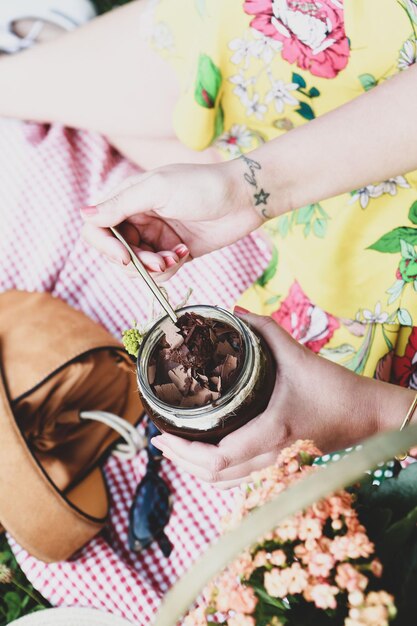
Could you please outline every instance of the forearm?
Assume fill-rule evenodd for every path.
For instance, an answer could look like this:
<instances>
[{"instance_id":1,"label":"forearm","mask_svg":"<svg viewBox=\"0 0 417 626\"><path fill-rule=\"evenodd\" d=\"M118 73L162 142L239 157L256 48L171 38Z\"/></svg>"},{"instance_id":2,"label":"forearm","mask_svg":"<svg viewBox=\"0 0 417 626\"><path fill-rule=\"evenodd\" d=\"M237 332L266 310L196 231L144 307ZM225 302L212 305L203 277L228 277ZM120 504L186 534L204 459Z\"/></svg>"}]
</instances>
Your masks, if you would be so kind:
<instances>
[{"instance_id":1,"label":"forearm","mask_svg":"<svg viewBox=\"0 0 417 626\"><path fill-rule=\"evenodd\" d=\"M417 69L416 65L348 103L262 146L248 155L257 165L251 167L244 157L233 162L234 176L246 190L247 198L264 217L273 217L287 211L405 173L417 168L417 117L415 110L417 99ZM261 190L268 194L265 203L254 195ZM256 185L251 184L246 174L255 176Z\"/></svg>"}]
</instances>

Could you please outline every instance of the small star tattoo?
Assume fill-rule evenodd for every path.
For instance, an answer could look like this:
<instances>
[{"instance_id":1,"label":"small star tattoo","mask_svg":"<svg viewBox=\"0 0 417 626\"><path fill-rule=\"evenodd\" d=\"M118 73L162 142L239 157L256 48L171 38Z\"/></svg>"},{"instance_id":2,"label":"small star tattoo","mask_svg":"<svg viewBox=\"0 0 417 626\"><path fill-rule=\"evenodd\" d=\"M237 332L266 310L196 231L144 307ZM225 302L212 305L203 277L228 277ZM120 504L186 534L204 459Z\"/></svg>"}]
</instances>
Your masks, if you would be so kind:
<instances>
[{"instance_id":1,"label":"small star tattoo","mask_svg":"<svg viewBox=\"0 0 417 626\"><path fill-rule=\"evenodd\" d=\"M260 192L254 194L255 201L255 206L257 206L261 204L267 204L267 200L270 195L271 194L266 192L261 188Z\"/></svg>"}]
</instances>

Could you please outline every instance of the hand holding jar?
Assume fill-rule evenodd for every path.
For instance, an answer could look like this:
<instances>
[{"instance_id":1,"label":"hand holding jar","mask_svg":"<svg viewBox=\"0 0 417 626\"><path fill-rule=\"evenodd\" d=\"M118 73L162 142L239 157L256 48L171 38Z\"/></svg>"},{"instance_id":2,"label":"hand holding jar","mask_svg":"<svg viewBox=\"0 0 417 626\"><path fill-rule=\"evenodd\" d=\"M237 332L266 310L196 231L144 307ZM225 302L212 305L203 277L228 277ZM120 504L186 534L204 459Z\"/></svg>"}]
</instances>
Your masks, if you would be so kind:
<instances>
[{"instance_id":1,"label":"hand holding jar","mask_svg":"<svg viewBox=\"0 0 417 626\"><path fill-rule=\"evenodd\" d=\"M275 387L266 410L246 424L225 437L216 445L187 440L167 433L154 438L152 442L164 455L183 469L203 480L214 484L219 488L229 488L237 485L248 477L250 473L274 463L279 450L298 439L312 439L322 451L332 451L351 445L381 430L400 427L402 418L415 395L413 391L357 375L352 372L313 353L293 339L269 317L261 317L236 308L235 313L253 328L269 345L277 365Z\"/></svg>"}]
</instances>

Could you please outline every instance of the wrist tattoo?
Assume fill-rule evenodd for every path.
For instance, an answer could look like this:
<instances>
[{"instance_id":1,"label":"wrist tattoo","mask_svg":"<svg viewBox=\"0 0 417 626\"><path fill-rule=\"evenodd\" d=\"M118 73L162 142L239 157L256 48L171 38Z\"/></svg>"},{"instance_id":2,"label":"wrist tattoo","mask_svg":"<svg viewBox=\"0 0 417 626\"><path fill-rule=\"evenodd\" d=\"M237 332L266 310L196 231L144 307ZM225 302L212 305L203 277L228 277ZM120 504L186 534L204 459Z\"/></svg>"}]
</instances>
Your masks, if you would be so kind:
<instances>
[{"instance_id":1,"label":"wrist tattoo","mask_svg":"<svg viewBox=\"0 0 417 626\"><path fill-rule=\"evenodd\" d=\"M253 200L256 207L262 205L267 205L268 199L270 197L270 193L266 192L258 183L257 178L257 174L262 168L260 163L243 154L238 158L242 159L247 169L244 174L244 180L253 187ZM262 206L260 209L262 215L264 219L268 219L271 217L268 212L266 206Z\"/></svg>"}]
</instances>

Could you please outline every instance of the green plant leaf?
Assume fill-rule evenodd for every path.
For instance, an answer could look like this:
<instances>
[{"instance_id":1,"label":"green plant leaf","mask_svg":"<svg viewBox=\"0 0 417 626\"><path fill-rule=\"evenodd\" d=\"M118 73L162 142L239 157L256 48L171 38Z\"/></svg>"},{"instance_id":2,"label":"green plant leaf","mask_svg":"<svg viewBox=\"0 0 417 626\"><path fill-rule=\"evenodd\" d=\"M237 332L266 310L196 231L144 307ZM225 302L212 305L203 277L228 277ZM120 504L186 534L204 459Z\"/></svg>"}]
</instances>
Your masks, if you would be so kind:
<instances>
[{"instance_id":1,"label":"green plant leaf","mask_svg":"<svg viewBox=\"0 0 417 626\"><path fill-rule=\"evenodd\" d=\"M367 73L365 73L358 76L359 81L360 81L362 86L365 91L368 91L377 85L377 81L375 77L371 74Z\"/></svg>"},{"instance_id":2,"label":"green plant leaf","mask_svg":"<svg viewBox=\"0 0 417 626\"><path fill-rule=\"evenodd\" d=\"M311 107L307 103L303 102L300 102L300 104L299 108L295 109L296 112L304 118L308 120L311 120L315 118L315 116L314 112Z\"/></svg>"},{"instance_id":3,"label":"green plant leaf","mask_svg":"<svg viewBox=\"0 0 417 626\"><path fill-rule=\"evenodd\" d=\"M317 218L314 222L313 226L313 230L315 235L320 238L324 238L326 234L327 228L327 221L323 219L319 218Z\"/></svg>"},{"instance_id":4,"label":"green plant leaf","mask_svg":"<svg viewBox=\"0 0 417 626\"><path fill-rule=\"evenodd\" d=\"M21 612L21 599L18 593L13 591L9 591L4 594L3 599L6 605L7 609L6 618L10 622L16 619L20 616Z\"/></svg>"},{"instance_id":5,"label":"green plant leaf","mask_svg":"<svg viewBox=\"0 0 417 626\"><path fill-rule=\"evenodd\" d=\"M411 316L407 309L401 308L398 311L398 322L403 326L413 326L413 321Z\"/></svg>"},{"instance_id":6,"label":"green plant leaf","mask_svg":"<svg viewBox=\"0 0 417 626\"><path fill-rule=\"evenodd\" d=\"M278 265L278 252L276 246L274 246L272 252L272 256L268 266L260 277L257 279L256 284L263 287L269 282L276 273Z\"/></svg>"},{"instance_id":7,"label":"green plant leaf","mask_svg":"<svg viewBox=\"0 0 417 626\"><path fill-rule=\"evenodd\" d=\"M262 600L266 603L277 608L283 610L281 611L286 611L286 608L283 602L277 598L271 597L265 590L258 586L254 584L253 588L256 594Z\"/></svg>"},{"instance_id":8,"label":"green plant leaf","mask_svg":"<svg viewBox=\"0 0 417 626\"><path fill-rule=\"evenodd\" d=\"M365 485L361 491L362 502L367 505L390 509L393 513L394 521L399 520L413 510L417 501L417 463L409 465L407 468L401 470L397 475L382 482L380 486Z\"/></svg>"},{"instance_id":9,"label":"green plant leaf","mask_svg":"<svg viewBox=\"0 0 417 626\"><path fill-rule=\"evenodd\" d=\"M411 222L415 224L417 224L417 201L415 201L411 206L409 210L408 217Z\"/></svg>"},{"instance_id":10,"label":"green plant leaf","mask_svg":"<svg viewBox=\"0 0 417 626\"><path fill-rule=\"evenodd\" d=\"M291 81L294 83L298 84L300 88L304 88L306 87L306 83L303 77L300 75L296 73L292 73L292 77Z\"/></svg>"},{"instance_id":11,"label":"green plant leaf","mask_svg":"<svg viewBox=\"0 0 417 626\"><path fill-rule=\"evenodd\" d=\"M320 96L320 92L317 88L313 87L309 90L309 96L312 98Z\"/></svg>"},{"instance_id":12,"label":"green plant leaf","mask_svg":"<svg viewBox=\"0 0 417 626\"><path fill-rule=\"evenodd\" d=\"M194 95L198 104L205 108L213 108L221 85L222 79L221 73L219 69L208 55L201 54L198 63L197 77Z\"/></svg>"},{"instance_id":13,"label":"green plant leaf","mask_svg":"<svg viewBox=\"0 0 417 626\"><path fill-rule=\"evenodd\" d=\"M401 251L400 239L413 245L417 245L417 229L409 227L398 227L388 232L366 249L368 249L386 253L397 253Z\"/></svg>"},{"instance_id":14,"label":"green plant leaf","mask_svg":"<svg viewBox=\"0 0 417 626\"><path fill-rule=\"evenodd\" d=\"M397 522L391 525L384 534L384 536L378 547L379 547L378 552L385 564L393 559L406 544L415 530L417 521L417 505L404 517Z\"/></svg>"}]
</instances>

